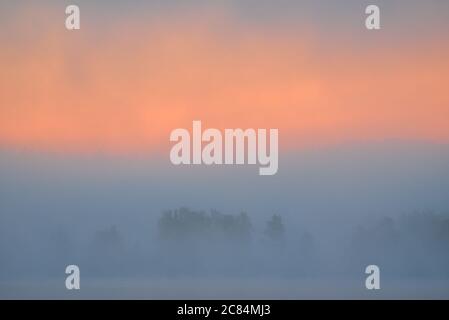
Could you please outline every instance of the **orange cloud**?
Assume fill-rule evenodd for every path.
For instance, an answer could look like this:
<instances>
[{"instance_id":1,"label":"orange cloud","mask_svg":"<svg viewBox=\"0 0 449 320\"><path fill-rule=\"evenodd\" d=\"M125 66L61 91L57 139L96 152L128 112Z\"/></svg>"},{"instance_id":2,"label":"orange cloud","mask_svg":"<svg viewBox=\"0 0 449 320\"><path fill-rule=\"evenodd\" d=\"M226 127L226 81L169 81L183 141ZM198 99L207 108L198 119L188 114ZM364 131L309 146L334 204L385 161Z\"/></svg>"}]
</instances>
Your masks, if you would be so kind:
<instances>
[{"instance_id":1,"label":"orange cloud","mask_svg":"<svg viewBox=\"0 0 449 320\"><path fill-rule=\"evenodd\" d=\"M446 87L449 80L449 48L438 43L427 43L415 48L398 45L370 51L357 48L355 42L348 47L326 46L324 37L280 28L270 30L245 27L221 10L209 13L174 15L149 22L137 15L105 26L83 23L81 31L67 32L57 15L33 13L34 20L29 21L30 13L26 11L9 20L9 37L3 31L0 36L2 48L0 55L0 145L62 150L155 150L168 147L169 132L174 128L191 126L192 120L202 120L204 126L222 128L280 128L281 147L294 149L305 144L324 143L358 139L422 139L449 142L449 95Z\"/></svg>"}]
</instances>

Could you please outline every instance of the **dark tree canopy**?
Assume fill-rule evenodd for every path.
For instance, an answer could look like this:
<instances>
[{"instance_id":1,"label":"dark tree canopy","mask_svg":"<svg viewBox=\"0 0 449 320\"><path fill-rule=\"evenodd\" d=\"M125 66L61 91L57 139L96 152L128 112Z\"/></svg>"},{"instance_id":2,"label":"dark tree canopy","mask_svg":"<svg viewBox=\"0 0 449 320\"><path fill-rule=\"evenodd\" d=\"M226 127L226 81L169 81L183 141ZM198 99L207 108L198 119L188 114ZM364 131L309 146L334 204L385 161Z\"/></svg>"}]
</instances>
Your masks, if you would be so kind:
<instances>
[{"instance_id":1,"label":"dark tree canopy","mask_svg":"<svg viewBox=\"0 0 449 320\"><path fill-rule=\"evenodd\" d=\"M243 212L237 215L221 213L213 209L208 213L201 211L196 211L185 208L179 209L164 211L159 220L159 231L161 238L166 239L180 240L197 239L205 239L222 238L240 241L250 239L251 223L247 214Z\"/></svg>"},{"instance_id":2,"label":"dark tree canopy","mask_svg":"<svg viewBox=\"0 0 449 320\"><path fill-rule=\"evenodd\" d=\"M279 240L283 238L285 230L282 220L282 218L280 215L274 214L269 221L267 221L266 225L265 234L270 238L274 240Z\"/></svg>"}]
</instances>

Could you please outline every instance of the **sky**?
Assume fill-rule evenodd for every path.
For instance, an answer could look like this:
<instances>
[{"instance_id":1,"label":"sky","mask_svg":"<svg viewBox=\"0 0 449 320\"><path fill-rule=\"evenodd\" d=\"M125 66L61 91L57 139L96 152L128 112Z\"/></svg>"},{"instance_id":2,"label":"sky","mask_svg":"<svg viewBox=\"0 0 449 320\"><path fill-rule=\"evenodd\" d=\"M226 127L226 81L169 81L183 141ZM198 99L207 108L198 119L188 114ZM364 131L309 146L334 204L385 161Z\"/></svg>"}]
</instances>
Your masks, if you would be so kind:
<instances>
[{"instance_id":1,"label":"sky","mask_svg":"<svg viewBox=\"0 0 449 320\"><path fill-rule=\"evenodd\" d=\"M43 277L54 276L65 263L109 263L91 243L98 232L116 226L125 239L128 265L122 267L128 275L141 265L157 275L164 267L150 267L157 258L157 220L163 210L186 206L197 210L217 209L231 214L247 211L258 233L272 214L282 215L290 238L300 237L306 230L322 242L316 271L335 265L346 273L359 263L360 256L347 256L347 244L358 226L374 226L384 217L398 218L417 211L449 215L449 61L449 1L384 1L295 1L291 0L167 1L19 1L0 2L0 297L35 296L31 286L13 283L4 286L5 279L34 279L40 288ZM173 166L169 160L170 132L177 128L191 129L193 120L200 120L204 128L279 129L279 170L274 176L258 176L258 165L230 166ZM380 261L427 272L421 297L435 296L447 298L449 257L436 249L441 243L428 240L429 248L412 246L425 238L422 232L409 233L396 258L378 252ZM381 30L369 31L364 27L366 5L378 4L381 11ZM76 3L81 9L81 30L65 30L65 6ZM280 257L268 250L266 260L300 263L302 257L290 242L287 256ZM392 297L402 297L412 291L400 285ZM440 271L439 290L431 280L432 270ZM264 297L274 298L279 282L268 288ZM285 271L265 261L274 277ZM325 298L329 288L320 285L314 292ZM307 296L308 292L284 292L286 297ZM170 298L178 289L169 283L165 289ZM255 255L264 252L264 242L254 248ZM216 293L216 283L204 292Z\"/></svg>"},{"instance_id":2,"label":"sky","mask_svg":"<svg viewBox=\"0 0 449 320\"><path fill-rule=\"evenodd\" d=\"M0 60L2 72L1 78L0 140L1 146L60 151L94 151L166 153L168 135L175 128L190 128L193 120L201 120L206 128L279 128L282 150L298 150L305 146L367 140L401 139L449 142L449 104L446 86L449 75L448 44L446 40L448 5L444 2L399 1L380 3L383 29L372 33L364 28L364 6L358 1L349 1L342 4L326 1L319 4L293 1L193 2L176 2L166 5L161 2L81 2L82 29L72 33L64 28L64 2L19 2L3 5Z\"/></svg>"}]
</instances>

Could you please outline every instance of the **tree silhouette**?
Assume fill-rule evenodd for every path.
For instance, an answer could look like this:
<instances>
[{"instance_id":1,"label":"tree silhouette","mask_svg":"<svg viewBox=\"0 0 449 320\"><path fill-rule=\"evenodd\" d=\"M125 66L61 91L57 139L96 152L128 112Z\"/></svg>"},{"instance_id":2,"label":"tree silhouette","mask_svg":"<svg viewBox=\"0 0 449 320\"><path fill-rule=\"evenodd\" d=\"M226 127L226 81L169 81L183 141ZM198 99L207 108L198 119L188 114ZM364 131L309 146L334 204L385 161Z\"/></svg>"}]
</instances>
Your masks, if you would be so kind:
<instances>
[{"instance_id":1,"label":"tree silhouette","mask_svg":"<svg viewBox=\"0 0 449 320\"><path fill-rule=\"evenodd\" d=\"M167 240L191 240L195 239L206 240L219 239L243 241L250 238L251 223L247 214L243 212L237 215L221 213L213 209L208 213L201 211L194 211L184 207L179 209L164 211L161 216L158 223L159 231L161 238Z\"/></svg>"},{"instance_id":2,"label":"tree silhouette","mask_svg":"<svg viewBox=\"0 0 449 320\"><path fill-rule=\"evenodd\" d=\"M279 240L283 239L285 230L282 220L281 216L276 214L274 214L268 222L267 220L266 226L265 233L270 239L278 241Z\"/></svg>"},{"instance_id":3,"label":"tree silhouette","mask_svg":"<svg viewBox=\"0 0 449 320\"><path fill-rule=\"evenodd\" d=\"M103 230L97 231L94 236L93 242L93 246L98 250L103 253L108 254L114 253L114 254L118 253L116 251L123 248L123 238L121 234L115 225Z\"/></svg>"}]
</instances>

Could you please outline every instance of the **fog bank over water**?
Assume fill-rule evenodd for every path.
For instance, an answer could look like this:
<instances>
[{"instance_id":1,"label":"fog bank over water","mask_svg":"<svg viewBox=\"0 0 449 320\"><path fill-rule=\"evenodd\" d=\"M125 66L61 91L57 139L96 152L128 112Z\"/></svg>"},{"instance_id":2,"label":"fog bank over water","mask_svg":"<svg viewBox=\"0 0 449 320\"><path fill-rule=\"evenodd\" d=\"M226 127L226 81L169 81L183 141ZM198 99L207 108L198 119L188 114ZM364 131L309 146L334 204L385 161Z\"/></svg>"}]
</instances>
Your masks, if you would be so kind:
<instances>
[{"instance_id":1,"label":"fog bank over water","mask_svg":"<svg viewBox=\"0 0 449 320\"><path fill-rule=\"evenodd\" d=\"M280 152L278 173L273 176L259 176L257 166L173 166L168 158L145 155L63 154L4 150L0 152L0 293L2 297L65 296L56 283L64 284L66 264L79 264L86 288L84 297L120 297L121 293L108 288L127 288L122 297L232 297L233 292L240 292L242 297L289 298L347 296L366 298L365 292L356 286L364 283L364 266L377 263L382 269L384 297L406 297L411 287L421 288L422 296L449 297L449 222L449 145L395 142L389 143L351 144L309 149L287 153ZM300 288L285 287L283 283L297 283ZM343 289L338 294L333 291L338 282ZM189 283L197 283L199 288L190 290ZM46 286L46 290L35 289L41 285ZM158 291L150 285L158 283Z\"/></svg>"}]
</instances>

